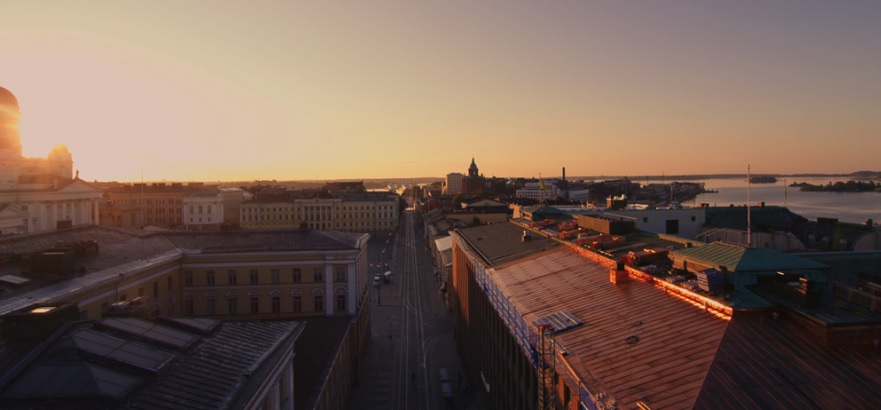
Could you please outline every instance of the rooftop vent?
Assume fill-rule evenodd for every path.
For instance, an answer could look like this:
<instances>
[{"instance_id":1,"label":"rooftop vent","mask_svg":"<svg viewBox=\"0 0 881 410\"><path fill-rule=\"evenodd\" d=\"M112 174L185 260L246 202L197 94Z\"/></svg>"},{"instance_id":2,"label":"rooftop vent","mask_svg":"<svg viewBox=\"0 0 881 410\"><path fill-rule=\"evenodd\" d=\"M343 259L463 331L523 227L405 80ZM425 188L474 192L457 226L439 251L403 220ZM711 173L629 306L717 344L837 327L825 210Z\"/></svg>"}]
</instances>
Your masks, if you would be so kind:
<instances>
[{"instance_id":1,"label":"rooftop vent","mask_svg":"<svg viewBox=\"0 0 881 410\"><path fill-rule=\"evenodd\" d=\"M76 304L42 304L35 304L3 316L0 325L0 332L5 339L13 339L44 338L49 336L64 323L79 320L79 314Z\"/></svg>"},{"instance_id":2,"label":"rooftop vent","mask_svg":"<svg viewBox=\"0 0 881 410\"><path fill-rule=\"evenodd\" d=\"M31 256L30 261L30 271L37 275L57 275L55 274L66 275L75 273L75 252L67 248L62 249L54 249Z\"/></svg>"}]
</instances>

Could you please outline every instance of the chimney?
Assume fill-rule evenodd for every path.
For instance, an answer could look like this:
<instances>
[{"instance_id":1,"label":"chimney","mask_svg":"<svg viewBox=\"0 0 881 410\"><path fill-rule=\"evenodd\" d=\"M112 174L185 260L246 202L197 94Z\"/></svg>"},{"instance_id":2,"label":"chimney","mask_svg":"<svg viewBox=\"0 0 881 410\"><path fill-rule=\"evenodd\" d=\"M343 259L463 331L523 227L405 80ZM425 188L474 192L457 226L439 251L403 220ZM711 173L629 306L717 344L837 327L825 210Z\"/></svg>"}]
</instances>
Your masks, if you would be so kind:
<instances>
[{"instance_id":1,"label":"chimney","mask_svg":"<svg viewBox=\"0 0 881 410\"><path fill-rule=\"evenodd\" d=\"M629 278L629 276L623 261L617 261L616 266L610 269L610 282L616 285L627 282Z\"/></svg>"}]
</instances>

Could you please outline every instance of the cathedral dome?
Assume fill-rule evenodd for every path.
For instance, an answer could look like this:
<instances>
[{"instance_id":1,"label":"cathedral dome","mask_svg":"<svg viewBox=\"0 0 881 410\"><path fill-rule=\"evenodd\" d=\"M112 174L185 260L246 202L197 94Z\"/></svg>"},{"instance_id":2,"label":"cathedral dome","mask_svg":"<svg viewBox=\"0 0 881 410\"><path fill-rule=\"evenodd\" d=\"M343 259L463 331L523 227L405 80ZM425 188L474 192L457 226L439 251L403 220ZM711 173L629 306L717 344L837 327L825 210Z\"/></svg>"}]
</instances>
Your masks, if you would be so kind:
<instances>
[{"instance_id":1,"label":"cathedral dome","mask_svg":"<svg viewBox=\"0 0 881 410\"><path fill-rule=\"evenodd\" d=\"M6 89L0 86L0 106L5 115L6 112L10 112L15 114L19 114L19 105L17 100L13 93Z\"/></svg>"}]
</instances>

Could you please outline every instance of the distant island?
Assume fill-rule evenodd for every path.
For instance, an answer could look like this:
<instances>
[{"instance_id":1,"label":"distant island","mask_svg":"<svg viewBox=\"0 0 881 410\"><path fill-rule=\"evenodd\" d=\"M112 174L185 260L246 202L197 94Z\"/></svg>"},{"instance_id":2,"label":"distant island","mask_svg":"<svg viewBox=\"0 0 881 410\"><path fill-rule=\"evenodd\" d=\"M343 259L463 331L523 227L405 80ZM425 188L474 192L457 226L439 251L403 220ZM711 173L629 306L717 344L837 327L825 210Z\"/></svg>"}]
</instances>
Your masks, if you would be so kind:
<instances>
[{"instance_id":1,"label":"distant island","mask_svg":"<svg viewBox=\"0 0 881 410\"><path fill-rule=\"evenodd\" d=\"M751 183L759 184L768 183L776 183L777 181L776 177L767 175L762 175L764 176L754 176L749 179L750 184Z\"/></svg>"},{"instance_id":2,"label":"distant island","mask_svg":"<svg viewBox=\"0 0 881 410\"><path fill-rule=\"evenodd\" d=\"M873 181L860 181L850 180L846 182L829 183L825 185L815 185L803 182L801 183L795 182L789 185L791 187L798 187L800 191L817 192L881 192L881 183L876 183Z\"/></svg>"}]
</instances>

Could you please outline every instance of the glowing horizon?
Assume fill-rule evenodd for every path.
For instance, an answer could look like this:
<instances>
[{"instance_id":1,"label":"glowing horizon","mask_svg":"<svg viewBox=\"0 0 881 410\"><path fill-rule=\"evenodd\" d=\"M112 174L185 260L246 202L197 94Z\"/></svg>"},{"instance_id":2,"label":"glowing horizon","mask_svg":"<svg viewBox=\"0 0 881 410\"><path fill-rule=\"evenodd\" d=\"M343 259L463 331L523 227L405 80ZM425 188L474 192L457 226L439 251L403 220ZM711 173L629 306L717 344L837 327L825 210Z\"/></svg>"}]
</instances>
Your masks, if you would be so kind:
<instances>
[{"instance_id":1,"label":"glowing horizon","mask_svg":"<svg viewBox=\"0 0 881 410\"><path fill-rule=\"evenodd\" d=\"M881 47L881 3L835 4L820 1L748 2L718 5L673 1L661 4L590 2L552 4L384 2L346 5L276 2L249 4L221 0L206 8L195 2L128 3L93 1L84 3L15 3L2 7L10 18L0 29L0 85L15 94L21 107L21 138L25 156L42 158L57 144L68 146L83 179L92 181L158 181L200 181L394 179L432 177L465 171L473 156L485 176L558 175L563 166L571 176L743 174L748 162L758 174L841 173L879 169L875 147L881 132L877 103L881 98Z\"/></svg>"}]
</instances>

